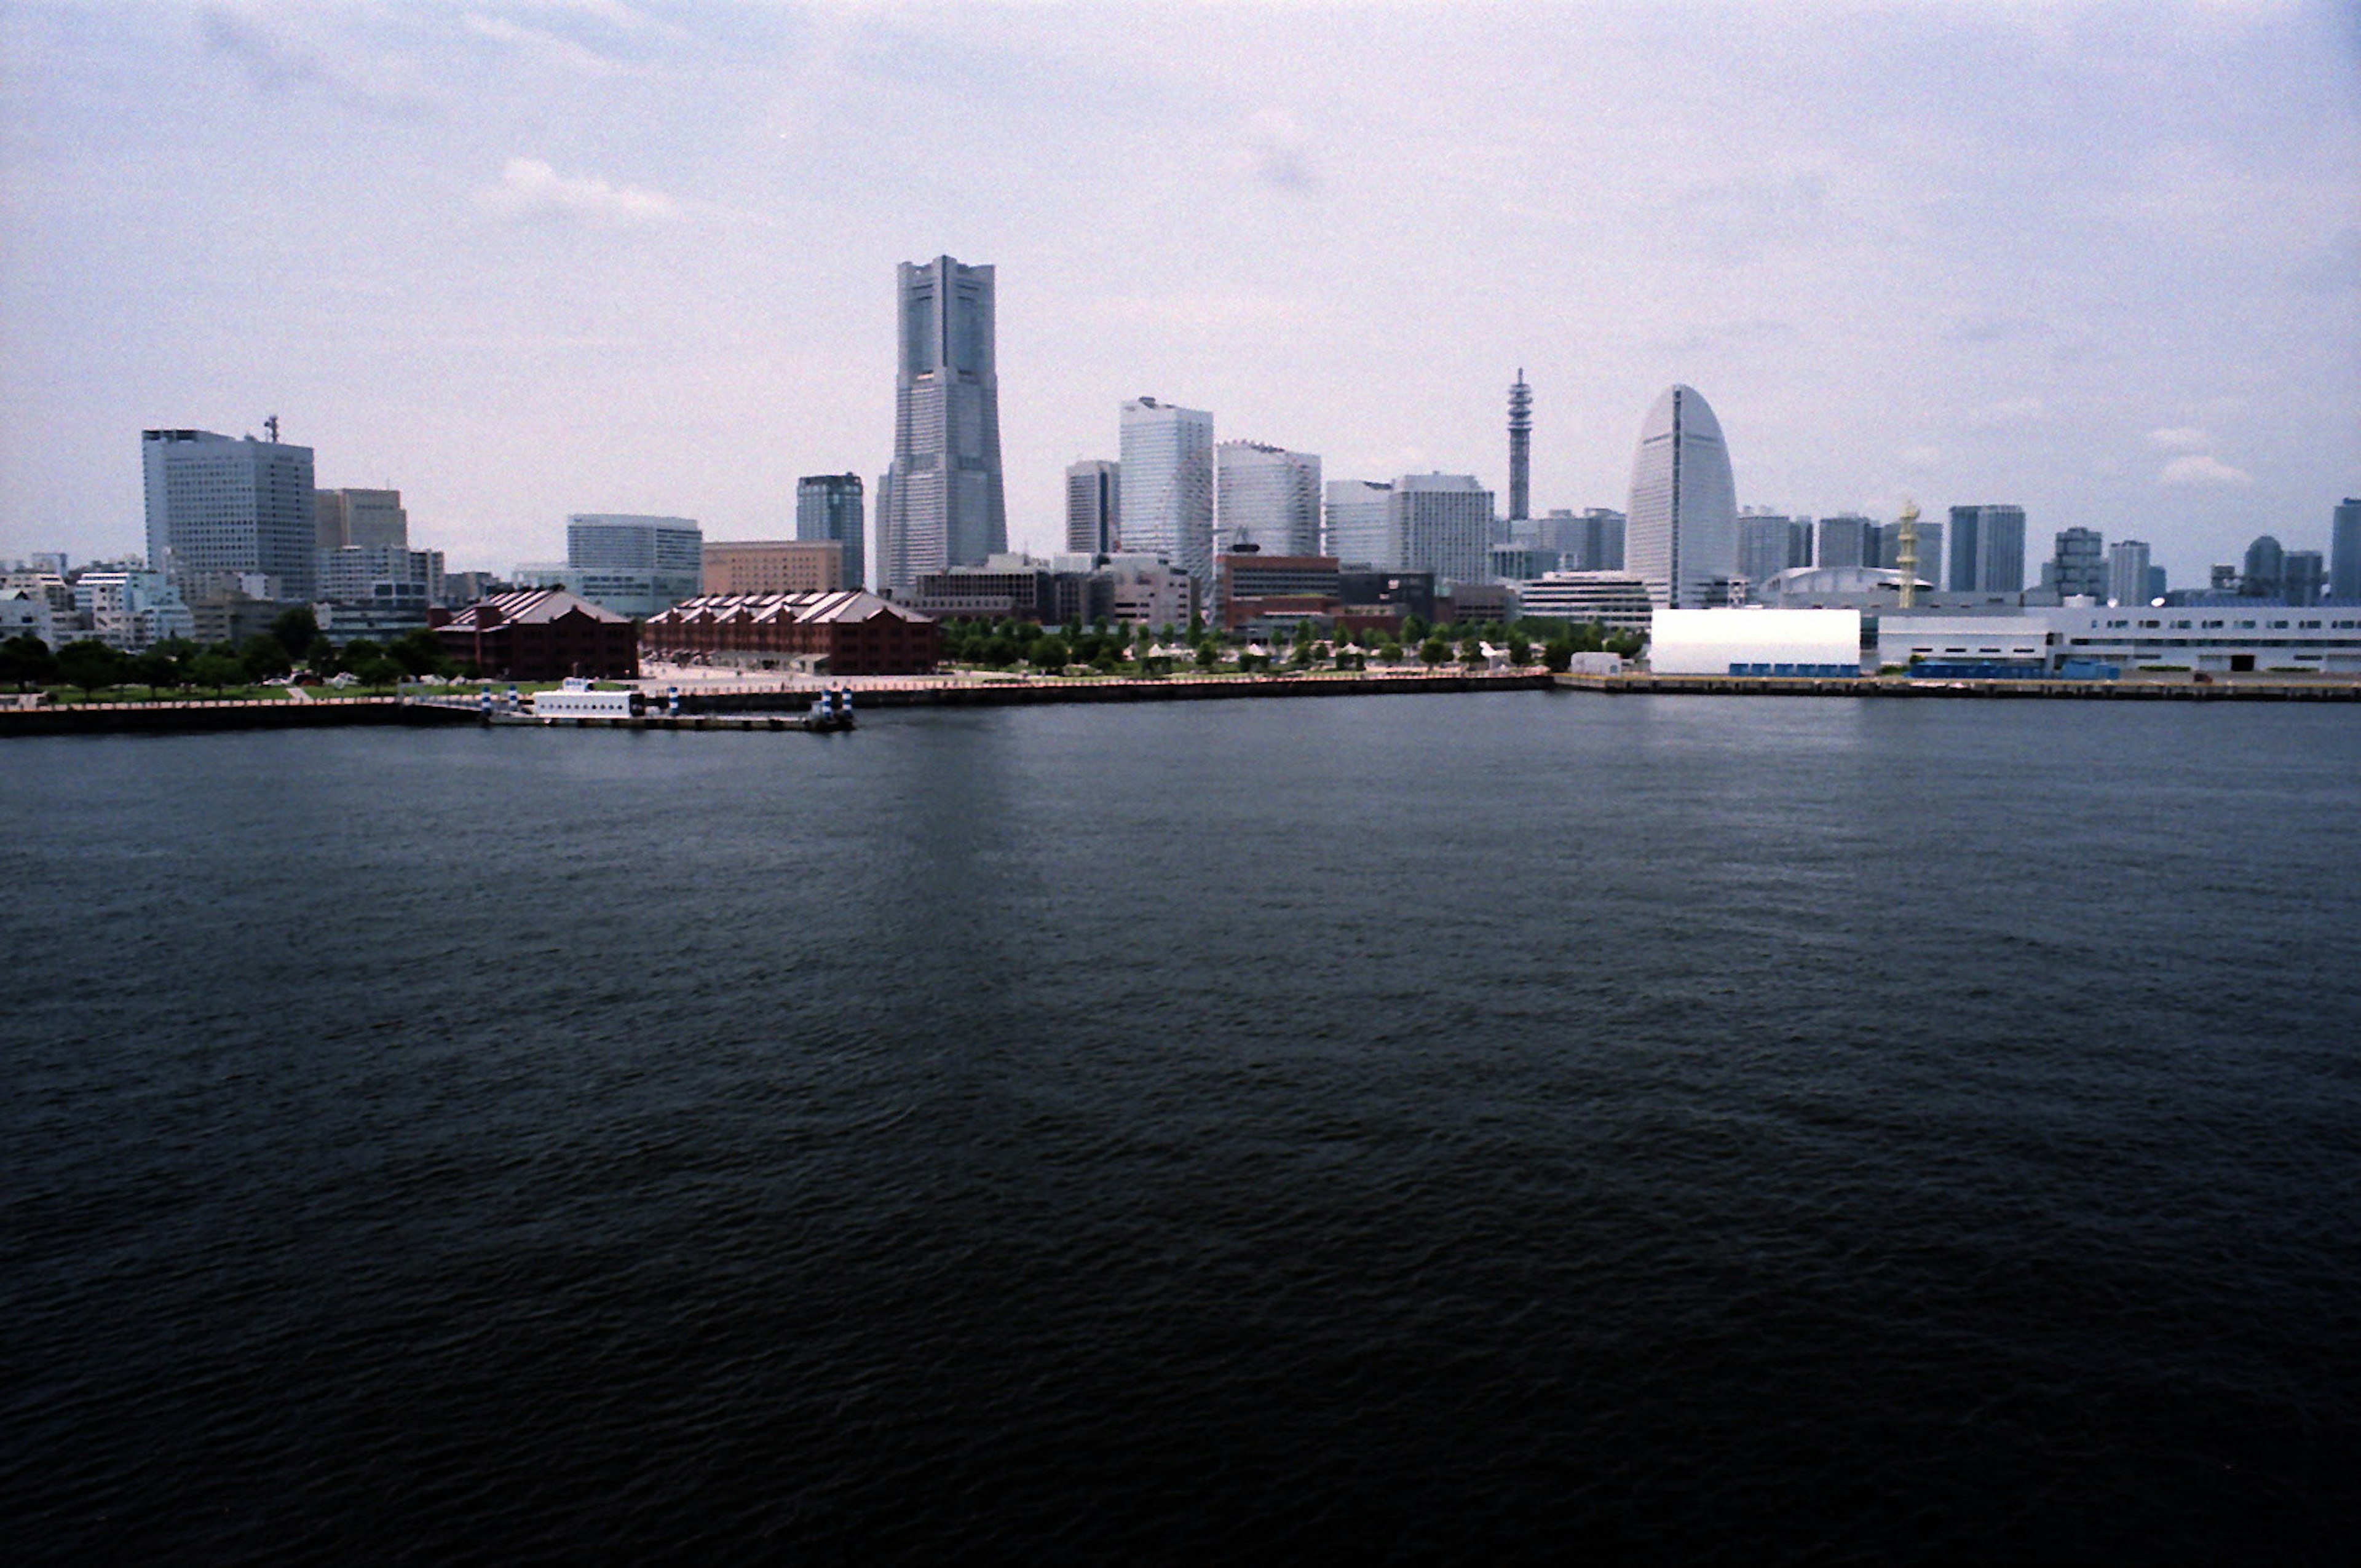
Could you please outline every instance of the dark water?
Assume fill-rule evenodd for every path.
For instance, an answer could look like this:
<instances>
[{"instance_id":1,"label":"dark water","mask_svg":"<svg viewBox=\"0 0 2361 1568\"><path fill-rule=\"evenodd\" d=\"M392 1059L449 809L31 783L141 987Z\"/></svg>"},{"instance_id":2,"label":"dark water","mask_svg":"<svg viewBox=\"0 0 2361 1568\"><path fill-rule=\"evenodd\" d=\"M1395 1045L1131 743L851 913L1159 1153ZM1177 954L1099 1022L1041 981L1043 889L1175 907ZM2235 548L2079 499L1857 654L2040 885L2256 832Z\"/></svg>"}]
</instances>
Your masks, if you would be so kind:
<instances>
[{"instance_id":1,"label":"dark water","mask_svg":"<svg viewBox=\"0 0 2361 1568\"><path fill-rule=\"evenodd\" d=\"M1627 699L1535 695L876 716L853 738L456 731L11 741L0 761L0 921L10 971L0 1086L0 1555L65 1560L753 1556L1202 1560L1259 1549L1306 1557L2019 1558L2345 1561L2361 1509L2361 721L2342 708Z\"/></svg>"}]
</instances>

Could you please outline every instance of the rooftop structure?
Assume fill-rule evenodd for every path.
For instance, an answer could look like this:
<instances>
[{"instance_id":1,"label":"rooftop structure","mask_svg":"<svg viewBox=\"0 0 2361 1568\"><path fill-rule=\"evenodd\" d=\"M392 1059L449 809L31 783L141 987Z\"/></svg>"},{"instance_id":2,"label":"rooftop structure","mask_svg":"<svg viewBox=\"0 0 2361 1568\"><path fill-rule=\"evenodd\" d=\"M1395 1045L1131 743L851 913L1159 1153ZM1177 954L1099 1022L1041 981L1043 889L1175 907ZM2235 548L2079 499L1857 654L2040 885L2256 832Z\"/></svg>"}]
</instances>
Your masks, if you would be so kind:
<instances>
[{"instance_id":1,"label":"rooftop structure","mask_svg":"<svg viewBox=\"0 0 2361 1568\"><path fill-rule=\"evenodd\" d=\"M833 593L702 596L672 608L642 626L641 640L652 657L699 660L763 668L801 668L831 674L914 674L931 671L940 657L940 630L931 618L873 594L851 590Z\"/></svg>"}]
</instances>

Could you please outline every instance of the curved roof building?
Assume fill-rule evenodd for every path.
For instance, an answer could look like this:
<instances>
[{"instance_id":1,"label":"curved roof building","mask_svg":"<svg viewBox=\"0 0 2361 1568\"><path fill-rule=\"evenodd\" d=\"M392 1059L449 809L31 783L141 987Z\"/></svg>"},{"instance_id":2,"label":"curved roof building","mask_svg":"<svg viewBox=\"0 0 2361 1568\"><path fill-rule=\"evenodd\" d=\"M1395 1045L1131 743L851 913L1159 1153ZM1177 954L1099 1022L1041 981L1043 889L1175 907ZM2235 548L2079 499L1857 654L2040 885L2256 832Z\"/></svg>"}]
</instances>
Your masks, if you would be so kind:
<instances>
[{"instance_id":1,"label":"curved roof building","mask_svg":"<svg viewBox=\"0 0 2361 1568\"><path fill-rule=\"evenodd\" d=\"M1732 472L1721 430L1712 410L1694 389L1677 384L1662 394L1645 418L1634 457L1626 533L1626 569L1645 582L1652 600L1661 607L1695 609L1725 603L1737 564L1738 531Z\"/></svg>"}]
</instances>

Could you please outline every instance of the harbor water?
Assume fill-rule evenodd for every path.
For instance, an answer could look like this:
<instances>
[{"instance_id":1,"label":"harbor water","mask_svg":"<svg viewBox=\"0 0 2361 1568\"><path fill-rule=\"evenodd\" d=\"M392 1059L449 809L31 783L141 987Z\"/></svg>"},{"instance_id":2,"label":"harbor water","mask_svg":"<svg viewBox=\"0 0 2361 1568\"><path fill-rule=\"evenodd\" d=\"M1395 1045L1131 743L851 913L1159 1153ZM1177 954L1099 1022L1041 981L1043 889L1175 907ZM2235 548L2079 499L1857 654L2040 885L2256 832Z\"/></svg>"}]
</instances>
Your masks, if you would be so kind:
<instances>
[{"instance_id":1,"label":"harbor water","mask_svg":"<svg viewBox=\"0 0 2361 1568\"><path fill-rule=\"evenodd\" d=\"M2342 1561L2361 1522L2361 733L2347 706L1802 701L1522 694L872 713L851 736L452 728L20 740L0 760L0 927L10 964L0 1061L0 1519L10 1558L58 1562L713 1557L1203 1561L1251 1550L1321 1558L1957 1559Z\"/></svg>"}]
</instances>

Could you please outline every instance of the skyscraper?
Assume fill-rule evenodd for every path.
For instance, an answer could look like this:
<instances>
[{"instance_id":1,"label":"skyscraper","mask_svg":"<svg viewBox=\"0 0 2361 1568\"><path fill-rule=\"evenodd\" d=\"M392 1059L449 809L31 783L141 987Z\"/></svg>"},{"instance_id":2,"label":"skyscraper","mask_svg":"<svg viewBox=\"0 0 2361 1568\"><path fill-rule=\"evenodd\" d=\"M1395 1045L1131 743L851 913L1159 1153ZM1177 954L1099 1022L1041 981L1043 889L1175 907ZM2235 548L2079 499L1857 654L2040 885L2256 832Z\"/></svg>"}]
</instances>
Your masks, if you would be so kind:
<instances>
[{"instance_id":1,"label":"skyscraper","mask_svg":"<svg viewBox=\"0 0 2361 1568\"><path fill-rule=\"evenodd\" d=\"M1799 529L1795 520L1783 514L1748 513L1738 518L1739 542L1738 574L1751 585L1760 585L1781 571L1812 565L1809 524Z\"/></svg>"},{"instance_id":2,"label":"skyscraper","mask_svg":"<svg viewBox=\"0 0 2361 1568\"><path fill-rule=\"evenodd\" d=\"M835 541L842 545L841 583L855 591L866 587L865 510L863 482L857 473L839 475L805 476L798 479L796 498L796 540L803 542Z\"/></svg>"},{"instance_id":3,"label":"skyscraper","mask_svg":"<svg viewBox=\"0 0 2361 1568\"><path fill-rule=\"evenodd\" d=\"M2119 540L2108 548L2107 599L2118 605L2136 606L2147 604L2151 597L2147 592L2151 558L2150 547L2147 543L2134 540Z\"/></svg>"},{"instance_id":4,"label":"skyscraper","mask_svg":"<svg viewBox=\"0 0 2361 1568\"><path fill-rule=\"evenodd\" d=\"M1510 481L1508 521L1514 523L1529 519L1530 494L1529 489L1532 419L1532 394L1520 367L1509 395L1509 427Z\"/></svg>"},{"instance_id":5,"label":"skyscraper","mask_svg":"<svg viewBox=\"0 0 2361 1568\"><path fill-rule=\"evenodd\" d=\"M315 490L315 547L320 550L356 548L408 548L407 519L399 490L346 488Z\"/></svg>"},{"instance_id":6,"label":"skyscraper","mask_svg":"<svg viewBox=\"0 0 2361 1568\"><path fill-rule=\"evenodd\" d=\"M2347 498L2334 509L2328 591L2331 597L2340 600L2361 600L2361 499Z\"/></svg>"},{"instance_id":7,"label":"skyscraper","mask_svg":"<svg viewBox=\"0 0 2361 1568\"><path fill-rule=\"evenodd\" d=\"M1491 524L1495 497L1472 476L1434 473L1401 477L1392 486L1389 521L1400 570L1433 573L1439 593L1445 584L1472 585L1491 582Z\"/></svg>"},{"instance_id":8,"label":"skyscraper","mask_svg":"<svg viewBox=\"0 0 2361 1568\"><path fill-rule=\"evenodd\" d=\"M2289 606L2302 607L2317 604L2322 597L2325 576L2322 554L2318 551L2292 550L2283 553L2280 598Z\"/></svg>"},{"instance_id":9,"label":"skyscraper","mask_svg":"<svg viewBox=\"0 0 2361 1568\"><path fill-rule=\"evenodd\" d=\"M264 573L277 579L281 596L303 599L312 594L317 528L313 448L192 430L146 430L141 434L148 566L178 586L206 574Z\"/></svg>"},{"instance_id":10,"label":"skyscraper","mask_svg":"<svg viewBox=\"0 0 2361 1568\"><path fill-rule=\"evenodd\" d=\"M2254 539L2245 554L2238 591L2242 597L2273 599L2282 597L2285 551L2275 536L2265 534Z\"/></svg>"},{"instance_id":11,"label":"skyscraper","mask_svg":"<svg viewBox=\"0 0 2361 1568\"><path fill-rule=\"evenodd\" d=\"M1950 591L1961 593L2020 593L2024 587L2024 545L2026 519L2023 508L2013 505L1952 506L1949 527Z\"/></svg>"},{"instance_id":12,"label":"skyscraper","mask_svg":"<svg viewBox=\"0 0 2361 1568\"><path fill-rule=\"evenodd\" d=\"M1876 525L1869 517L1853 514L1840 514L1821 518L1817 524L1817 544L1813 565L1825 568L1870 566L1875 564L1872 539Z\"/></svg>"},{"instance_id":13,"label":"skyscraper","mask_svg":"<svg viewBox=\"0 0 2361 1568\"><path fill-rule=\"evenodd\" d=\"M1661 395L1645 418L1634 455L1625 550L1629 569L1646 584L1653 603L1669 608L1701 608L1727 600L1728 583L1737 565L1737 522L1731 466L1719 423L1705 400L1689 386L1675 385Z\"/></svg>"},{"instance_id":14,"label":"skyscraper","mask_svg":"<svg viewBox=\"0 0 2361 1568\"><path fill-rule=\"evenodd\" d=\"M1333 480L1325 484L1323 554L1337 557L1345 570L1395 571L1404 569L1393 554L1389 520L1393 487L1388 483L1356 480Z\"/></svg>"},{"instance_id":15,"label":"skyscraper","mask_svg":"<svg viewBox=\"0 0 2361 1568\"><path fill-rule=\"evenodd\" d=\"M1189 574L1196 583L1201 599L1210 599L1214 501L1213 416L1209 411L1173 407L1145 397L1124 403L1121 413L1119 509L1126 553L1156 554Z\"/></svg>"},{"instance_id":16,"label":"skyscraper","mask_svg":"<svg viewBox=\"0 0 2361 1568\"><path fill-rule=\"evenodd\" d=\"M2044 568L2044 585L2054 589L2060 598L2084 596L2104 601L2109 593L2109 571L2103 537L2097 530L2076 526L2056 533L2053 558Z\"/></svg>"},{"instance_id":17,"label":"skyscraper","mask_svg":"<svg viewBox=\"0 0 2361 1568\"><path fill-rule=\"evenodd\" d=\"M1067 549L1070 553L1097 555L1115 554L1121 547L1120 463L1109 459L1082 460L1067 468Z\"/></svg>"},{"instance_id":18,"label":"skyscraper","mask_svg":"<svg viewBox=\"0 0 2361 1568\"><path fill-rule=\"evenodd\" d=\"M1264 554L1302 556L1319 554L1322 511L1321 460L1318 456L1254 442L1228 441L1216 445L1216 526L1222 549L1249 543Z\"/></svg>"},{"instance_id":19,"label":"skyscraper","mask_svg":"<svg viewBox=\"0 0 2361 1568\"><path fill-rule=\"evenodd\" d=\"M997 401L994 272L991 266L965 267L945 255L929 263L900 265L897 288L898 359L894 460L879 496L880 578L884 588L908 595L919 576L954 565L978 565L1007 547Z\"/></svg>"}]
</instances>

